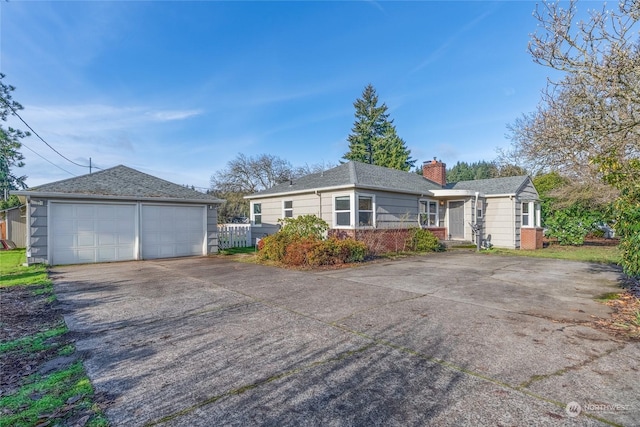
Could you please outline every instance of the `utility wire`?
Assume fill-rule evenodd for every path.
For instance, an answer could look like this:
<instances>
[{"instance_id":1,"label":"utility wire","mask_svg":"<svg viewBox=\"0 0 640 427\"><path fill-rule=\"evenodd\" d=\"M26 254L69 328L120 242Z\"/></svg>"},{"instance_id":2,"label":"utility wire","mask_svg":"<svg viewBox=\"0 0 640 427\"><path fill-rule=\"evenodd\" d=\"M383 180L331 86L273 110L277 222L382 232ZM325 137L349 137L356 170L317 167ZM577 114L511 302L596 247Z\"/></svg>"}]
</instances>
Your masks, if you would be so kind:
<instances>
[{"instance_id":1,"label":"utility wire","mask_svg":"<svg viewBox=\"0 0 640 427\"><path fill-rule=\"evenodd\" d=\"M38 156L52 165L73 176L77 176L76 175L69 171L54 163L38 153L34 150L29 147L22 142L21 141L21 145L31 151Z\"/></svg>"},{"instance_id":2,"label":"utility wire","mask_svg":"<svg viewBox=\"0 0 640 427\"><path fill-rule=\"evenodd\" d=\"M71 163L77 166L87 168L93 168L102 170L101 168L93 166L83 165L71 160L62 154L58 151L46 141L26 122L17 112L9 102L2 98L3 103L12 111L14 115L18 117L27 128L52 150L56 153L61 157ZM71 172L65 171L69 173Z\"/></svg>"}]
</instances>

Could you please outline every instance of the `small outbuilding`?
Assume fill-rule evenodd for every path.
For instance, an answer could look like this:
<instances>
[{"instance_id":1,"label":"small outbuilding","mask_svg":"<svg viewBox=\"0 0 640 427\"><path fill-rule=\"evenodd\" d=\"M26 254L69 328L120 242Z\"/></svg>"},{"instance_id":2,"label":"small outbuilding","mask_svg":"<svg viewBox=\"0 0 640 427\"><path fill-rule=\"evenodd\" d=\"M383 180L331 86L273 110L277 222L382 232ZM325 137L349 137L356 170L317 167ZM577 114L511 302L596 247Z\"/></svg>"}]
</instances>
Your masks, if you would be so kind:
<instances>
[{"instance_id":1,"label":"small outbuilding","mask_svg":"<svg viewBox=\"0 0 640 427\"><path fill-rule=\"evenodd\" d=\"M109 169L20 191L13 191L26 203L26 246L28 263L46 263L52 265L106 262L207 255L218 252L217 217L217 208L223 201L212 196L120 165Z\"/></svg>"}]
</instances>

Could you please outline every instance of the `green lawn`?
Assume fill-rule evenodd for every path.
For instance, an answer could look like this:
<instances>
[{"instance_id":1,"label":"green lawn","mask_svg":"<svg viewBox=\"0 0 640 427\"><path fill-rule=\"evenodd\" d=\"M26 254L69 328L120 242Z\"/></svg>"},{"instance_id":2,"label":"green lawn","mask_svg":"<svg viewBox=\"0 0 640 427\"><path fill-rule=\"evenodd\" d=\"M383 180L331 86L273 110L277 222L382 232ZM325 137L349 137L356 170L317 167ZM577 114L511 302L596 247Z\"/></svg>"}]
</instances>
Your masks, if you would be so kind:
<instances>
[{"instance_id":1,"label":"green lawn","mask_svg":"<svg viewBox=\"0 0 640 427\"><path fill-rule=\"evenodd\" d=\"M33 310L33 304L40 305L42 300L48 304L56 300L52 282L48 278L46 265L23 266L25 259L25 250L0 251L0 288L6 288L1 291L7 294L21 290L16 287L22 285L31 292L36 302L24 300L19 304L24 304L23 315L30 315L29 320L33 326L37 326L39 331L10 340L0 340L0 361L14 367L16 362L9 362L26 358L36 362L33 370L15 372L22 376L19 388L3 394L0 398L0 427L26 427L68 425L67 421L72 422L74 416L82 416L86 426L95 427L108 426L108 422L104 416L100 407L94 403L94 391L80 361L45 375L38 375L38 367L55 357L72 355L75 351L74 342L67 337L68 329L60 314L58 320L55 315L45 320ZM12 317L4 317L0 323L4 327L12 327Z\"/></svg>"},{"instance_id":2,"label":"green lawn","mask_svg":"<svg viewBox=\"0 0 640 427\"><path fill-rule=\"evenodd\" d=\"M22 265L26 262L26 254L24 249L18 249L7 251L0 251L0 287L4 287L18 285L47 285L51 283L48 278L46 266L42 265L37 265L26 267Z\"/></svg>"},{"instance_id":3,"label":"green lawn","mask_svg":"<svg viewBox=\"0 0 640 427\"><path fill-rule=\"evenodd\" d=\"M620 260L620 252L618 248L613 246L567 246L551 245L545 248L537 250L518 250L494 248L486 251L482 251L483 254L491 254L508 255L560 259L577 261L594 262L610 264L619 264Z\"/></svg>"},{"instance_id":4,"label":"green lawn","mask_svg":"<svg viewBox=\"0 0 640 427\"><path fill-rule=\"evenodd\" d=\"M224 255L248 254L255 254L256 250L255 246L250 246L252 247L237 247L233 248L223 249L219 251L219 254Z\"/></svg>"}]
</instances>

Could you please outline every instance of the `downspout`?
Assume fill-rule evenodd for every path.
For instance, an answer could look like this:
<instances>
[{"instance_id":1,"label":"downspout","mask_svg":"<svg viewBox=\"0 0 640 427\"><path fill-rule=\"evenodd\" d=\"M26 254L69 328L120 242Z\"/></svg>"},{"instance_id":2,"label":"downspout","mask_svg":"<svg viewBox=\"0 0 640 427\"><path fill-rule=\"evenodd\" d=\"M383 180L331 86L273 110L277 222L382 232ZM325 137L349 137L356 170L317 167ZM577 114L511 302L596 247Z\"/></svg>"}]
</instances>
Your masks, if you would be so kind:
<instances>
[{"instance_id":1,"label":"downspout","mask_svg":"<svg viewBox=\"0 0 640 427\"><path fill-rule=\"evenodd\" d=\"M516 231L517 225L515 221L516 213L515 215L516 207L516 203L514 198L511 194L509 197L512 202L512 218L511 225L512 223L514 249L516 249Z\"/></svg>"},{"instance_id":2,"label":"downspout","mask_svg":"<svg viewBox=\"0 0 640 427\"><path fill-rule=\"evenodd\" d=\"M479 252L481 248L481 246L480 231L478 226L477 209L477 205L478 201L479 193L477 190L475 193L475 201L473 214L475 227L474 226L476 237L476 241L477 251Z\"/></svg>"},{"instance_id":3,"label":"downspout","mask_svg":"<svg viewBox=\"0 0 640 427\"><path fill-rule=\"evenodd\" d=\"M314 190L315 195L317 195L319 199L319 208L318 210L320 219L323 219L322 214L322 196L320 192L317 191L319 190ZM328 229L327 232L328 234Z\"/></svg>"},{"instance_id":4,"label":"downspout","mask_svg":"<svg viewBox=\"0 0 640 427\"><path fill-rule=\"evenodd\" d=\"M28 266L29 264L29 259L31 256L31 201L30 196L26 196L26 232L25 230L26 236L26 261L25 265ZM47 248L47 252L49 252L49 248ZM49 238L47 242L50 242Z\"/></svg>"}]
</instances>

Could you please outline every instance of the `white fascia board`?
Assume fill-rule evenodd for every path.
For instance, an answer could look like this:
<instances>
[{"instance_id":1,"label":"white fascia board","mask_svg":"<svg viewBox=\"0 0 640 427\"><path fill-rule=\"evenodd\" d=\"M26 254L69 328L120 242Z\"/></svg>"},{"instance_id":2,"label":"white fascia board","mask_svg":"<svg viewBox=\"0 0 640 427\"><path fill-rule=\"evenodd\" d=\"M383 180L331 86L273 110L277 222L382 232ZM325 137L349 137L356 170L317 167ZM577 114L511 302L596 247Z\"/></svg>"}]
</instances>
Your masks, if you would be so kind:
<instances>
[{"instance_id":1,"label":"white fascia board","mask_svg":"<svg viewBox=\"0 0 640 427\"><path fill-rule=\"evenodd\" d=\"M373 186L369 186L357 184L348 184L339 186L310 189L286 191L261 195L250 195L244 196L244 199L260 199L284 196L288 195L316 193L321 193L333 191L355 189L360 189L382 191L391 193L408 194L430 197L435 195L433 193L434 190L425 190L424 192L399 190L386 187Z\"/></svg>"},{"instance_id":2,"label":"white fascia board","mask_svg":"<svg viewBox=\"0 0 640 427\"><path fill-rule=\"evenodd\" d=\"M112 200L123 201L135 201L146 202L169 203L182 203L208 205L219 205L225 201L221 199L191 199L164 197L146 197L124 196L97 195L95 194L69 193L43 192L33 191L26 191L15 191L11 193L20 197L52 199L67 199L78 200L83 199L87 200L106 201Z\"/></svg>"},{"instance_id":3,"label":"white fascia board","mask_svg":"<svg viewBox=\"0 0 640 427\"><path fill-rule=\"evenodd\" d=\"M310 189L283 191L277 193L261 194L257 194L244 196L244 198L249 200L253 199L257 199L277 197L288 195L303 194L340 190L355 188L354 184L349 184L345 185Z\"/></svg>"},{"instance_id":4,"label":"white fascia board","mask_svg":"<svg viewBox=\"0 0 640 427\"><path fill-rule=\"evenodd\" d=\"M502 194L489 194L483 197L490 198L497 198L512 197L516 196L516 193L506 193Z\"/></svg>"},{"instance_id":5,"label":"white fascia board","mask_svg":"<svg viewBox=\"0 0 640 427\"><path fill-rule=\"evenodd\" d=\"M442 190L432 190L434 197L475 197L477 191L471 190L458 190L444 189ZM485 197L484 193L479 193L479 197Z\"/></svg>"}]
</instances>

